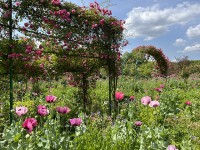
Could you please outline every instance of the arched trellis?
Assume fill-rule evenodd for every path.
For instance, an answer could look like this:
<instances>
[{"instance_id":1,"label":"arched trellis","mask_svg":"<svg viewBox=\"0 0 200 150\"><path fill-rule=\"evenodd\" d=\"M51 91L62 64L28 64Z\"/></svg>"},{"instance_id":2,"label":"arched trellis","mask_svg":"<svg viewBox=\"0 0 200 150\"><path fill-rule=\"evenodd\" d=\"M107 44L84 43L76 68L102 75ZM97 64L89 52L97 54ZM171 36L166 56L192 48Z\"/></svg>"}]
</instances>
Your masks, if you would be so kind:
<instances>
[{"instance_id":1,"label":"arched trellis","mask_svg":"<svg viewBox=\"0 0 200 150\"><path fill-rule=\"evenodd\" d=\"M118 73L116 65L118 64L120 47L124 45L123 34L123 26L124 22L111 16L111 11L100 7L100 6L97 2L91 3L89 8L81 7L71 3L62 3L58 0L44 0L40 1L36 0L20 0L17 2L10 0L0 1L0 8L1 14L0 19L1 23L0 25L1 29L0 36L2 42L0 47L1 53L0 57L1 61L1 67L6 75L8 72L10 79L10 110L12 110L13 100L13 74L23 74L29 77L45 77L45 74L55 76L63 73L64 72L74 72L79 73L82 78L83 84L86 83L86 78L101 67L106 66L108 67L109 81L109 87L110 115L111 113L111 101L114 96L116 85L116 81ZM14 32L21 32L24 37L19 39L19 36L13 35ZM39 47L35 45L33 41L40 41L41 43ZM12 123L12 114L10 111L10 119Z\"/></svg>"},{"instance_id":2,"label":"arched trellis","mask_svg":"<svg viewBox=\"0 0 200 150\"><path fill-rule=\"evenodd\" d=\"M156 47L152 46L140 46L132 50L132 53L138 53L142 54L145 59L145 55L147 54L151 56L155 59L155 60L157 64L159 72L160 70L160 75L164 76L165 77L167 76L168 72L169 65L169 61L167 57L166 57L161 49L157 49Z\"/></svg>"}]
</instances>

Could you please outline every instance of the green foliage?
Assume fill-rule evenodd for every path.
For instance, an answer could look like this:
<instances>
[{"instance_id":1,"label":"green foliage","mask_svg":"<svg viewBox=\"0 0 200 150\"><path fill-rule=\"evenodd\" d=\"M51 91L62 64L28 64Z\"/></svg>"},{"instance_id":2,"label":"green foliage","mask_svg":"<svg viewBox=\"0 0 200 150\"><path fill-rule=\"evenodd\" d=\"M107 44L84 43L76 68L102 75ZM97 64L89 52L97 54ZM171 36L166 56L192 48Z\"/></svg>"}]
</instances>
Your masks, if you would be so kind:
<instances>
[{"instance_id":1,"label":"green foliage","mask_svg":"<svg viewBox=\"0 0 200 150\"><path fill-rule=\"evenodd\" d=\"M16 101L13 106L14 110L16 107L24 106L27 107L29 112L33 115L36 109L36 102L33 100L27 100L29 99L22 101Z\"/></svg>"},{"instance_id":2,"label":"green foliage","mask_svg":"<svg viewBox=\"0 0 200 150\"><path fill-rule=\"evenodd\" d=\"M21 129L21 122L18 122L14 123L10 126L5 129L2 135L3 141L1 141L1 148L2 150L6 149L10 149L29 150L34 150L39 149L41 148L46 150L53 149L68 149L69 147L69 136L66 136L70 133L66 132L67 131L61 133L60 130L59 121L55 120L47 120L42 126L38 127L38 128L34 133L28 134L26 132L22 127Z\"/></svg>"},{"instance_id":3,"label":"green foliage","mask_svg":"<svg viewBox=\"0 0 200 150\"><path fill-rule=\"evenodd\" d=\"M171 63L170 74L174 74L173 73L179 76L180 76L186 80L190 77L195 78L199 78L200 70L200 62L197 60L189 60L187 56L185 56L181 58L177 58L176 61L176 62Z\"/></svg>"},{"instance_id":4,"label":"green foliage","mask_svg":"<svg viewBox=\"0 0 200 150\"><path fill-rule=\"evenodd\" d=\"M117 91L124 92L125 96L123 100L118 103L118 114L116 118L108 115L108 110L109 106L108 99L108 81L103 79L98 80L95 87L89 89L89 95L88 99L91 103L90 113L82 113L83 108L80 104L82 99L78 89L79 88L63 85L63 79L57 81L43 82L39 87L43 92L30 98L30 93L33 89L28 89L22 100L15 101L15 106L23 105L28 107L29 113L21 117L15 116L15 122L11 125L6 125L6 123L2 125L1 140L1 149L36 149L40 148L47 149L60 149L85 150L104 149L141 150L145 149L152 150L161 150L166 149L169 144L176 145L177 148L185 150L192 149L199 149L200 132L199 131L200 117L199 108L200 110L199 95L200 85L198 81L190 78L185 83L185 79L171 78L166 78L138 79L127 76L122 76L118 81ZM23 120L29 116L36 117L40 125L29 135L22 127ZM145 96L150 96L153 100L157 100L161 103L159 107L154 108L141 104L141 98ZM36 107L40 104L46 105L51 112L48 117L42 118L36 114ZM68 106L72 111L68 114L60 116L55 110L55 106ZM69 119L77 116L82 118L83 122L80 127L73 127L69 125ZM55 95L58 97L56 102L52 105L45 102L45 96L51 94ZM159 87L162 83L164 87L161 92L157 92L155 88ZM135 121L141 121L142 125L139 127L135 125ZM128 98L134 94L135 99L131 102ZM192 105L186 105L185 102L187 100L191 101ZM1 101L5 101L6 97L2 97ZM20 86L18 84L14 86ZM5 122L6 120L1 120Z\"/></svg>"},{"instance_id":5,"label":"green foliage","mask_svg":"<svg viewBox=\"0 0 200 150\"><path fill-rule=\"evenodd\" d=\"M136 48L131 52L135 53L139 53L139 56L143 56L142 57L144 60L149 57L152 56L155 60L157 64L157 67L160 73L160 75L165 76L169 75L168 74L169 62L168 58L164 55L162 50L160 49L155 48L157 47L151 46L140 46Z\"/></svg>"}]
</instances>

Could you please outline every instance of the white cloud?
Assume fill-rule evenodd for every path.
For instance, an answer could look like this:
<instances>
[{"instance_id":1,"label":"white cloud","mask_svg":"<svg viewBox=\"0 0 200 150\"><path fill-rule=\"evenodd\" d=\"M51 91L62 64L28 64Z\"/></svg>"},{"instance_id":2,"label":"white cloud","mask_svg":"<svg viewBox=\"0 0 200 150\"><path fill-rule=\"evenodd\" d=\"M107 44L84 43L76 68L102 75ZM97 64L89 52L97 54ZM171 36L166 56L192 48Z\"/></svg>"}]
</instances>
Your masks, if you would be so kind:
<instances>
[{"instance_id":1,"label":"white cloud","mask_svg":"<svg viewBox=\"0 0 200 150\"><path fill-rule=\"evenodd\" d=\"M200 52L200 44L196 44L192 46L189 46L185 47L183 52Z\"/></svg>"},{"instance_id":2,"label":"white cloud","mask_svg":"<svg viewBox=\"0 0 200 150\"><path fill-rule=\"evenodd\" d=\"M189 38L200 37L200 24L195 27L190 27L188 28L186 33Z\"/></svg>"},{"instance_id":3,"label":"white cloud","mask_svg":"<svg viewBox=\"0 0 200 150\"><path fill-rule=\"evenodd\" d=\"M186 43L186 41L180 38L176 39L176 40L173 45L180 46L184 46Z\"/></svg>"},{"instance_id":4,"label":"white cloud","mask_svg":"<svg viewBox=\"0 0 200 150\"><path fill-rule=\"evenodd\" d=\"M192 4L185 2L180 4L173 8L171 7L163 9L160 9L158 5L154 5L151 7L137 7L132 9L127 15L125 27L126 27L126 33L124 33L128 36L129 35L132 37L145 37L146 40L150 40L168 31L170 26L177 24L184 24L189 22L193 19L198 18L200 14L199 7L200 9L200 4Z\"/></svg>"}]
</instances>

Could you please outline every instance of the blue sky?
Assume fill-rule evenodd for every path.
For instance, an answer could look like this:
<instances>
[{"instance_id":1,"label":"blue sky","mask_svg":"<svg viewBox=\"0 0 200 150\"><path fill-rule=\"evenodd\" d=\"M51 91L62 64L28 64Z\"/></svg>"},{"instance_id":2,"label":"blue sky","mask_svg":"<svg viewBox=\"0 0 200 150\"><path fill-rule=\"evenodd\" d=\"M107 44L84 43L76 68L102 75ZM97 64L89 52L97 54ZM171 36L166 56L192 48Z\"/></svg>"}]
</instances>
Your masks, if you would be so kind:
<instances>
[{"instance_id":1,"label":"blue sky","mask_svg":"<svg viewBox=\"0 0 200 150\"><path fill-rule=\"evenodd\" d=\"M172 61L177 58L181 58L187 56L192 60L200 60L200 0L142 0L95 0L104 7L108 7L113 12L113 16L119 19L127 21L125 26L126 30L125 32L126 38L129 42L128 46L124 47L123 52L131 52L135 48L141 45L152 45L163 50L164 54ZM72 0L70 1L77 4L80 6L89 6L89 2L94 2L94 0Z\"/></svg>"}]
</instances>

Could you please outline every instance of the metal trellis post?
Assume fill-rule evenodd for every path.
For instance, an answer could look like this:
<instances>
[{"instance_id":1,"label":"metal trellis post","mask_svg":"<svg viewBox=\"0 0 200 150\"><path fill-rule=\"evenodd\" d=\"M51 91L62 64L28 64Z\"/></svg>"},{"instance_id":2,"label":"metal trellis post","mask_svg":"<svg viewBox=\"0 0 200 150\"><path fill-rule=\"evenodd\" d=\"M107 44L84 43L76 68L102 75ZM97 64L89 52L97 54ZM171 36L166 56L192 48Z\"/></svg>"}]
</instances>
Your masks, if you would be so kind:
<instances>
[{"instance_id":1,"label":"metal trellis post","mask_svg":"<svg viewBox=\"0 0 200 150\"><path fill-rule=\"evenodd\" d=\"M10 115L10 124L12 124L13 116L12 117L13 102L13 63L12 58L10 58L9 69L9 78L10 82L9 80L10 84L10 113L9 111ZM13 41L12 36L12 23L13 25L12 16L12 0L9 0L10 17L9 22L9 52L11 55L12 51L12 47L13 49L12 43L12 39Z\"/></svg>"}]
</instances>

